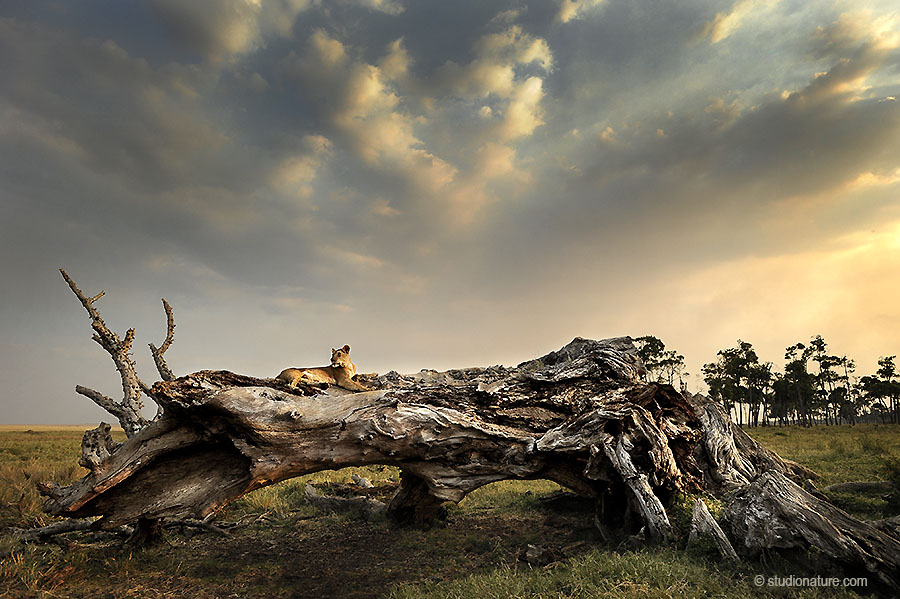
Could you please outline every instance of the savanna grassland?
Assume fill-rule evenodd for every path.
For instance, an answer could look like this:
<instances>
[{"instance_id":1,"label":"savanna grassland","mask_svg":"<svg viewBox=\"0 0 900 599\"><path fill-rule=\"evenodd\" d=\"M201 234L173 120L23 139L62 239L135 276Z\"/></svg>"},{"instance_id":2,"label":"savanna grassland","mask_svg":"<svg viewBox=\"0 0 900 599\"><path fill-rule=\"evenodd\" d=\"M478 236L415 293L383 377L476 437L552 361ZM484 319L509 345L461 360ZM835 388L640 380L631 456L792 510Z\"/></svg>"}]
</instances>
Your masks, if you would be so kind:
<instances>
[{"instance_id":1,"label":"savanna grassland","mask_svg":"<svg viewBox=\"0 0 900 599\"><path fill-rule=\"evenodd\" d=\"M683 549L692 498L684 496L671 513L682 536L679 546L613 551L604 548L593 525L591 507L577 502L549 504L541 500L560 490L556 484L544 481L496 483L478 490L448 509L444 524L427 531L393 528L382 518L365 519L360 513L325 513L308 502L303 491L308 483L329 494L363 494L386 501L398 482L398 471L388 467L369 467L314 474L255 491L227 506L215 521L229 536L183 528L167 529L165 543L144 550L122 550L120 537L75 532L49 543L20 544L9 527L33 527L53 521L41 512L36 481L74 482L86 472L77 464L83 428L0 427L0 597L197 597L389 597L393 599L506 598L630 598L857 597L853 590L756 586L755 575L810 575L776 559L737 566L727 565L703 545ZM748 431L766 446L821 473L820 487L854 480L882 480L895 474L900 450L900 427L893 425L810 427L762 427ZM895 509L878 494L842 493L829 495L837 504L860 518L881 518ZM554 561L541 568L522 560L529 543L548 549ZM353 474L370 479L375 487L365 490L352 484ZM707 501L714 516L721 507L714 499Z\"/></svg>"}]
</instances>

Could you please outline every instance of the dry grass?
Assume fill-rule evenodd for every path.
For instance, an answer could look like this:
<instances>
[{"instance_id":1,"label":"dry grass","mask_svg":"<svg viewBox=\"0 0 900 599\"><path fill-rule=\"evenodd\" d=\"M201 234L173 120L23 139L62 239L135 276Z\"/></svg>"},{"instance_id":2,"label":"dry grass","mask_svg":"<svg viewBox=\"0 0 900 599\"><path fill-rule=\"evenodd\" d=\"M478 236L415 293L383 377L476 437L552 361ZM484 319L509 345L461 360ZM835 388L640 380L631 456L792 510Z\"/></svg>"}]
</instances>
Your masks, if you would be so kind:
<instances>
[{"instance_id":1,"label":"dry grass","mask_svg":"<svg viewBox=\"0 0 900 599\"><path fill-rule=\"evenodd\" d=\"M37 492L36 483L46 479L62 483L71 483L81 478L87 471L76 463L81 454L80 445L84 428L68 427L61 429L4 426L0 433L0 528L15 525L35 526L47 524L51 519L41 511L43 500ZM118 439L124 438L124 433L118 432Z\"/></svg>"}]
</instances>

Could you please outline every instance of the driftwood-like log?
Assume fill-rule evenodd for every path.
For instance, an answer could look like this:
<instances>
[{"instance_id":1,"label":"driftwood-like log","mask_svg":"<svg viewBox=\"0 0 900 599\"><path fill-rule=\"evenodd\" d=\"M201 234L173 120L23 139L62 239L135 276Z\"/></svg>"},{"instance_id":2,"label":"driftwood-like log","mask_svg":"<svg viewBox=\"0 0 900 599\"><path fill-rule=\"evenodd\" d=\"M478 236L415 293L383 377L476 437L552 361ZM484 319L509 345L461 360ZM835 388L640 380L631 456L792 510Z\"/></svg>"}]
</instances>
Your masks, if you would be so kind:
<instances>
[{"instance_id":1,"label":"driftwood-like log","mask_svg":"<svg viewBox=\"0 0 900 599\"><path fill-rule=\"evenodd\" d=\"M204 518L239 496L266 485L316 471L371 464L397 465L402 481L386 512L393 520L428 526L446 501L456 501L485 484L506 479L548 479L596 502L596 521L608 542L638 538L663 542L674 536L667 512L678 493L704 490L720 498L734 497L725 518L732 545L741 553L815 547L839 565L853 568L863 564L883 585L896 590L900 541L810 495L797 485L815 474L763 448L730 422L722 409L700 396L686 398L670 386L642 383L643 367L629 338L595 341L577 338L562 349L513 368L493 367L361 378L370 391L354 393L340 388L288 387L279 380L253 378L224 371L203 371L154 385L150 391L164 409L162 415L94 464L86 478L68 487L44 484L47 512L74 518L99 516L98 527L157 522L161 518ZM816 525L796 526L796 517L814 521ZM784 534L773 543L769 530ZM773 526L753 517L761 513Z\"/></svg>"},{"instance_id":2,"label":"driftwood-like log","mask_svg":"<svg viewBox=\"0 0 900 599\"><path fill-rule=\"evenodd\" d=\"M706 504L701 498L695 500L692 510L692 514L691 527L688 540L688 545L692 545L699 537L706 537L711 539L715 544L717 549L722 557L734 561L738 559L737 554L730 541L711 514Z\"/></svg>"},{"instance_id":3,"label":"driftwood-like log","mask_svg":"<svg viewBox=\"0 0 900 599\"><path fill-rule=\"evenodd\" d=\"M29 541L43 540L49 537L70 532L79 531L86 531L94 528L94 520L90 518L77 519L77 518L58 521L46 526L28 529L23 529L14 527L10 529L13 534L17 535L20 540Z\"/></svg>"},{"instance_id":4,"label":"driftwood-like log","mask_svg":"<svg viewBox=\"0 0 900 599\"><path fill-rule=\"evenodd\" d=\"M648 502L666 505L678 490L697 487L702 481L691 453L700 435L691 407L673 388L640 383L641 366L628 339L599 342L577 339L561 350L515 368L500 367L400 375L392 373L365 382L375 390L355 394L336 387L323 391L311 386L290 389L277 380L252 378L225 372L206 371L153 385L153 395L164 405L165 414L126 442L80 482L67 488L47 488L49 512L73 517L100 515L103 527L133 522L140 518L202 517L252 489L307 473L353 465L384 464L400 466L402 483L388 510L394 518L427 524L444 501L457 501L476 488L497 480L546 478L606 503L606 517L619 528L627 516L633 533L648 525L663 531L666 527L647 522ZM630 462L648 482L637 491L630 474L617 471ZM611 443L619 462L611 462L602 448Z\"/></svg>"},{"instance_id":5,"label":"driftwood-like log","mask_svg":"<svg viewBox=\"0 0 900 599\"><path fill-rule=\"evenodd\" d=\"M888 493L896 488L892 483L885 481L854 481L830 485L821 490L828 493L839 492L860 492L867 493L871 492L882 493Z\"/></svg>"},{"instance_id":6,"label":"driftwood-like log","mask_svg":"<svg viewBox=\"0 0 900 599\"><path fill-rule=\"evenodd\" d=\"M868 523L857 520L831 504L816 497L779 472L766 472L740 490L725 510L724 521L737 550L746 555L755 556L768 551L778 550L803 555L813 548L847 570L849 576L856 576L865 571L873 576L872 583L880 583L891 589L900 589L900 539Z\"/></svg>"},{"instance_id":7,"label":"driftwood-like log","mask_svg":"<svg viewBox=\"0 0 900 599\"><path fill-rule=\"evenodd\" d=\"M318 508L325 511L344 512L358 512L364 515L367 519L384 514L387 510L387 505L379 501L362 496L357 496L348 498L327 496L320 493L310 485L306 485L304 495L307 501Z\"/></svg>"}]
</instances>

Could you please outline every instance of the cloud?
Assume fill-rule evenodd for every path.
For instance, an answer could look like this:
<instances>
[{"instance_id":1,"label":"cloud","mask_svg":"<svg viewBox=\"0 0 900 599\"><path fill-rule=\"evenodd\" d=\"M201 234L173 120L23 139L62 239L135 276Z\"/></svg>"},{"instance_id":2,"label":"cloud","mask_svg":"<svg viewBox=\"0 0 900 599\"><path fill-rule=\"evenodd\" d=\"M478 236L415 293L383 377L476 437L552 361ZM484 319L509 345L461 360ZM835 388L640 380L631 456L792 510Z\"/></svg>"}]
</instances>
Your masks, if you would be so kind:
<instances>
[{"instance_id":1,"label":"cloud","mask_svg":"<svg viewBox=\"0 0 900 599\"><path fill-rule=\"evenodd\" d=\"M298 16L322 5L321 0L193 0L187 2L176 0L144 0L154 14L163 22L169 35L173 41L215 63L233 59L257 50L271 37L290 37ZM357 5L372 11L395 15L403 14L404 8L401 2L393 0L343 0L341 4L352 6Z\"/></svg>"},{"instance_id":2,"label":"cloud","mask_svg":"<svg viewBox=\"0 0 900 599\"><path fill-rule=\"evenodd\" d=\"M565 23L582 16L588 10L603 5L606 0L560 0L560 7L556 17L560 22Z\"/></svg>"},{"instance_id":3,"label":"cloud","mask_svg":"<svg viewBox=\"0 0 900 599\"><path fill-rule=\"evenodd\" d=\"M312 195L313 190L310 184L315 178L319 167L324 159L328 154L332 146L331 142L326 137L319 135L305 135L300 142L301 150L297 153L285 156L272 170L270 177L271 184L279 190L290 195L302 198L308 198Z\"/></svg>"},{"instance_id":4,"label":"cloud","mask_svg":"<svg viewBox=\"0 0 900 599\"><path fill-rule=\"evenodd\" d=\"M202 114L196 99L208 82L203 75L191 67L168 65L154 69L142 58L134 57L113 41L76 38L65 32L38 25L5 20L0 23L0 32L4 41L3 54L11 75L4 98L36 128L53 128L56 137L67 139L71 156L79 158L87 168L141 181L150 186L191 176L194 171L188 173L188 160L193 167L216 154L227 141L209 114Z\"/></svg>"},{"instance_id":5,"label":"cloud","mask_svg":"<svg viewBox=\"0 0 900 599\"><path fill-rule=\"evenodd\" d=\"M370 9L392 15L397 15L404 12L405 8L401 2L397 0L358 0L360 5Z\"/></svg>"},{"instance_id":6,"label":"cloud","mask_svg":"<svg viewBox=\"0 0 900 599\"><path fill-rule=\"evenodd\" d=\"M867 165L890 170L900 149L900 112L895 102L886 102L870 87L889 72L893 51L883 49L883 38L862 17L844 17L836 24L814 29L809 43L829 66L822 72L808 72L806 81L794 90L755 96L735 90L725 97L704 98L702 110L695 104L670 113L636 114L631 122L610 124L603 120L593 132L573 140L572 170L567 171L567 179L596 193L632 193L634 207L657 203L655 191L641 192L621 188L633 177L670 178L667 188L693 189L693 193L716 196L718 201L699 210L763 210L786 198L820 194L855 179Z\"/></svg>"},{"instance_id":7,"label":"cloud","mask_svg":"<svg viewBox=\"0 0 900 599\"><path fill-rule=\"evenodd\" d=\"M448 61L429 76L417 77L409 71L414 61L401 38L388 43L381 57L371 62L354 57L358 50L318 28L310 35L303 54L291 52L282 60L281 69L295 79L297 92L330 125L329 139L340 139L365 168L374 170L386 177L399 176L407 183L410 192L390 206L399 213L408 213L408 203L426 201L439 210L446 210L452 222L468 222L494 196L489 187L499 176L514 171L515 149L509 145L498 152L496 142L511 143L531 135L543 123L540 103L544 95L540 76L525 76L533 69L545 72L552 68L552 56L546 43L514 25L479 37L471 47L475 58L463 65ZM504 173L487 171L476 164L485 153L503 157ZM458 130L434 129L434 125L458 118L462 121ZM470 135L479 140L477 153L454 154L472 142Z\"/></svg>"},{"instance_id":8,"label":"cloud","mask_svg":"<svg viewBox=\"0 0 900 599\"><path fill-rule=\"evenodd\" d=\"M731 11L727 13L723 12L717 13L714 20L706 24L703 33L703 37L709 37L711 43L716 44L727 38L744 25L747 20L761 12L767 11L780 2L780 0L740 0L732 6Z\"/></svg>"},{"instance_id":9,"label":"cloud","mask_svg":"<svg viewBox=\"0 0 900 599\"><path fill-rule=\"evenodd\" d=\"M260 33L258 20L261 9L261 3L253 0L197 0L190 2L181 2L177 0L145 0L153 13L163 22L169 35L173 40L211 60L218 61L250 51L259 43Z\"/></svg>"},{"instance_id":10,"label":"cloud","mask_svg":"<svg viewBox=\"0 0 900 599\"><path fill-rule=\"evenodd\" d=\"M179 3L149 0L151 20L129 3L105 19L90 2L51 14L42 3L0 9L0 170L0 266L6 279L18 281L0 303L13 341L59 335L62 349L82 340L84 331L61 316L72 299L59 292L54 268L62 259L85 287L116 285L130 308L146 295L153 301L121 322L158 332L160 294L175 304L185 356L181 371L217 366L271 375L288 355L316 359L321 349L348 342L371 369L436 367L524 359L554 348L576 335L656 334L698 362L713 358L716 349L790 318L777 302L805 311L793 330L846 318L856 309L871 353L894 341L883 322L894 314L868 290L896 291L867 280L890 271L898 188L900 141L897 14L873 1L866 6L777 2L655 3L652 10L629 2L379 2L366 0ZM232 349L250 343L260 350L248 356ZM791 298L803 287L807 304Z\"/></svg>"},{"instance_id":11,"label":"cloud","mask_svg":"<svg viewBox=\"0 0 900 599\"><path fill-rule=\"evenodd\" d=\"M501 98L510 98L517 87L516 69L533 63L545 72L552 67L552 54L545 40L528 35L516 24L501 32L488 34L480 38L473 47L476 57L469 64L461 65L454 62L448 62L437 71L435 80L438 85L436 92L448 92L464 98L476 98L495 94Z\"/></svg>"},{"instance_id":12,"label":"cloud","mask_svg":"<svg viewBox=\"0 0 900 599\"><path fill-rule=\"evenodd\" d=\"M388 80L401 81L407 76L411 61L409 54L403 44L403 39L399 38L388 45L387 52L378 65L384 75Z\"/></svg>"}]
</instances>

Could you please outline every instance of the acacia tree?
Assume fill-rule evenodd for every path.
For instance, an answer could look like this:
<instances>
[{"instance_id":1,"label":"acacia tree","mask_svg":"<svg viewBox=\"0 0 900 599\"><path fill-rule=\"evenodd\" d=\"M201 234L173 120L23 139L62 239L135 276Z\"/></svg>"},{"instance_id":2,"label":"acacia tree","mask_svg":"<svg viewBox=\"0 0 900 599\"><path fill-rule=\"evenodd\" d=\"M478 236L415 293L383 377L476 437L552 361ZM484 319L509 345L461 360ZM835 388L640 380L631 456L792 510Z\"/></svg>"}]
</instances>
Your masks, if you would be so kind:
<instances>
[{"instance_id":1,"label":"acacia tree","mask_svg":"<svg viewBox=\"0 0 900 599\"><path fill-rule=\"evenodd\" d=\"M855 362L851 360L845 355L840 358L839 365L843 371L843 375L839 377L844 387L837 388L845 390L840 394L839 405L839 417L845 420L852 425L856 424L858 415L861 407L858 403L859 396L855 391L854 385L851 379L851 375L855 370Z\"/></svg>"},{"instance_id":2,"label":"acacia tree","mask_svg":"<svg viewBox=\"0 0 900 599\"><path fill-rule=\"evenodd\" d=\"M827 354L827 344L821 335L816 335L810 342L809 346L812 351L811 358L818 366L819 371L814 378L816 385L817 405L821 408L825 424L837 423L840 410L840 403L846 395L846 389L842 392L836 392L836 383L841 379L837 369L841 364L841 357Z\"/></svg>"},{"instance_id":3,"label":"acacia tree","mask_svg":"<svg viewBox=\"0 0 900 599\"><path fill-rule=\"evenodd\" d=\"M771 385L771 363L760 363L752 344L739 339L737 347L717 351L718 361L703 365L704 380L710 388L711 397L722 402L726 409L735 409L739 425L743 427L743 404L747 404L749 412L748 417L748 424L758 424L760 408L766 405L765 393Z\"/></svg>"},{"instance_id":4,"label":"acacia tree","mask_svg":"<svg viewBox=\"0 0 900 599\"><path fill-rule=\"evenodd\" d=\"M666 350L665 343L655 336L642 336L633 340L638 348L638 354L643 361L647 370L646 381L651 382L664 382L674 387L676 379L682 392L686 391L686 384L684 378L688 374L684 370L684 356L679 354L674 350Z\"/></svg>"},{"instance_id":5,"label":"acacia tree","mask_svg":"<svg viewBox=\"0 0 900 599\"><path fill-rule=\"evenodd\" d=\"M769 415L777 420L780 426L790 423L793 417L796 422L797 414L797 407L790 381L782 374L774 372L771 384L772 395L769 410Z\"/></svg>"},{"instance_id":6,"label":"acacia tree","mask_svg":"<svg viewBox=\"0 0 900 599\"><path fill-rule=\"evenodd\" d=\"M772 366L770 362L761 363L757 361L756 363L749 363L747 370L747 384L750 391L751 403L750 415L753 421L753 426L759 426L759 419L762 414L764 424L768 423L766 419L769 413L769 406L772 395L772 385L773 381Z\"/></svg>"},{"instance_id":7,"label":"acacia tree","mask_svg":"<svg viewBox=\"0 0 900 599\"><path fill-rule=\"evenodd\" d=\"M811 408L813 401L814 387L813 378L808 371L808 362L814 350L799 342L786 348L785 356L786 360L784 378L787 387L792 388L795 404L795 411L800 425L808 427L812 424Z\"/></svg>"},{"instance_id":8,"label":"acacia tree","mask_svg":"<svg viewBox=\"0 0 900 599\"><path fill-rule=\"evenodd\" d=\"M894 361L897 356L888 356L878 359L879 367L875 375L864 376L860 380L860 386L867 397L880 414L883 423L888 421L893 424L900 422L898 399L900 395L900 381L896 381L897 371Z\"/></svg>"}]
</instances>

